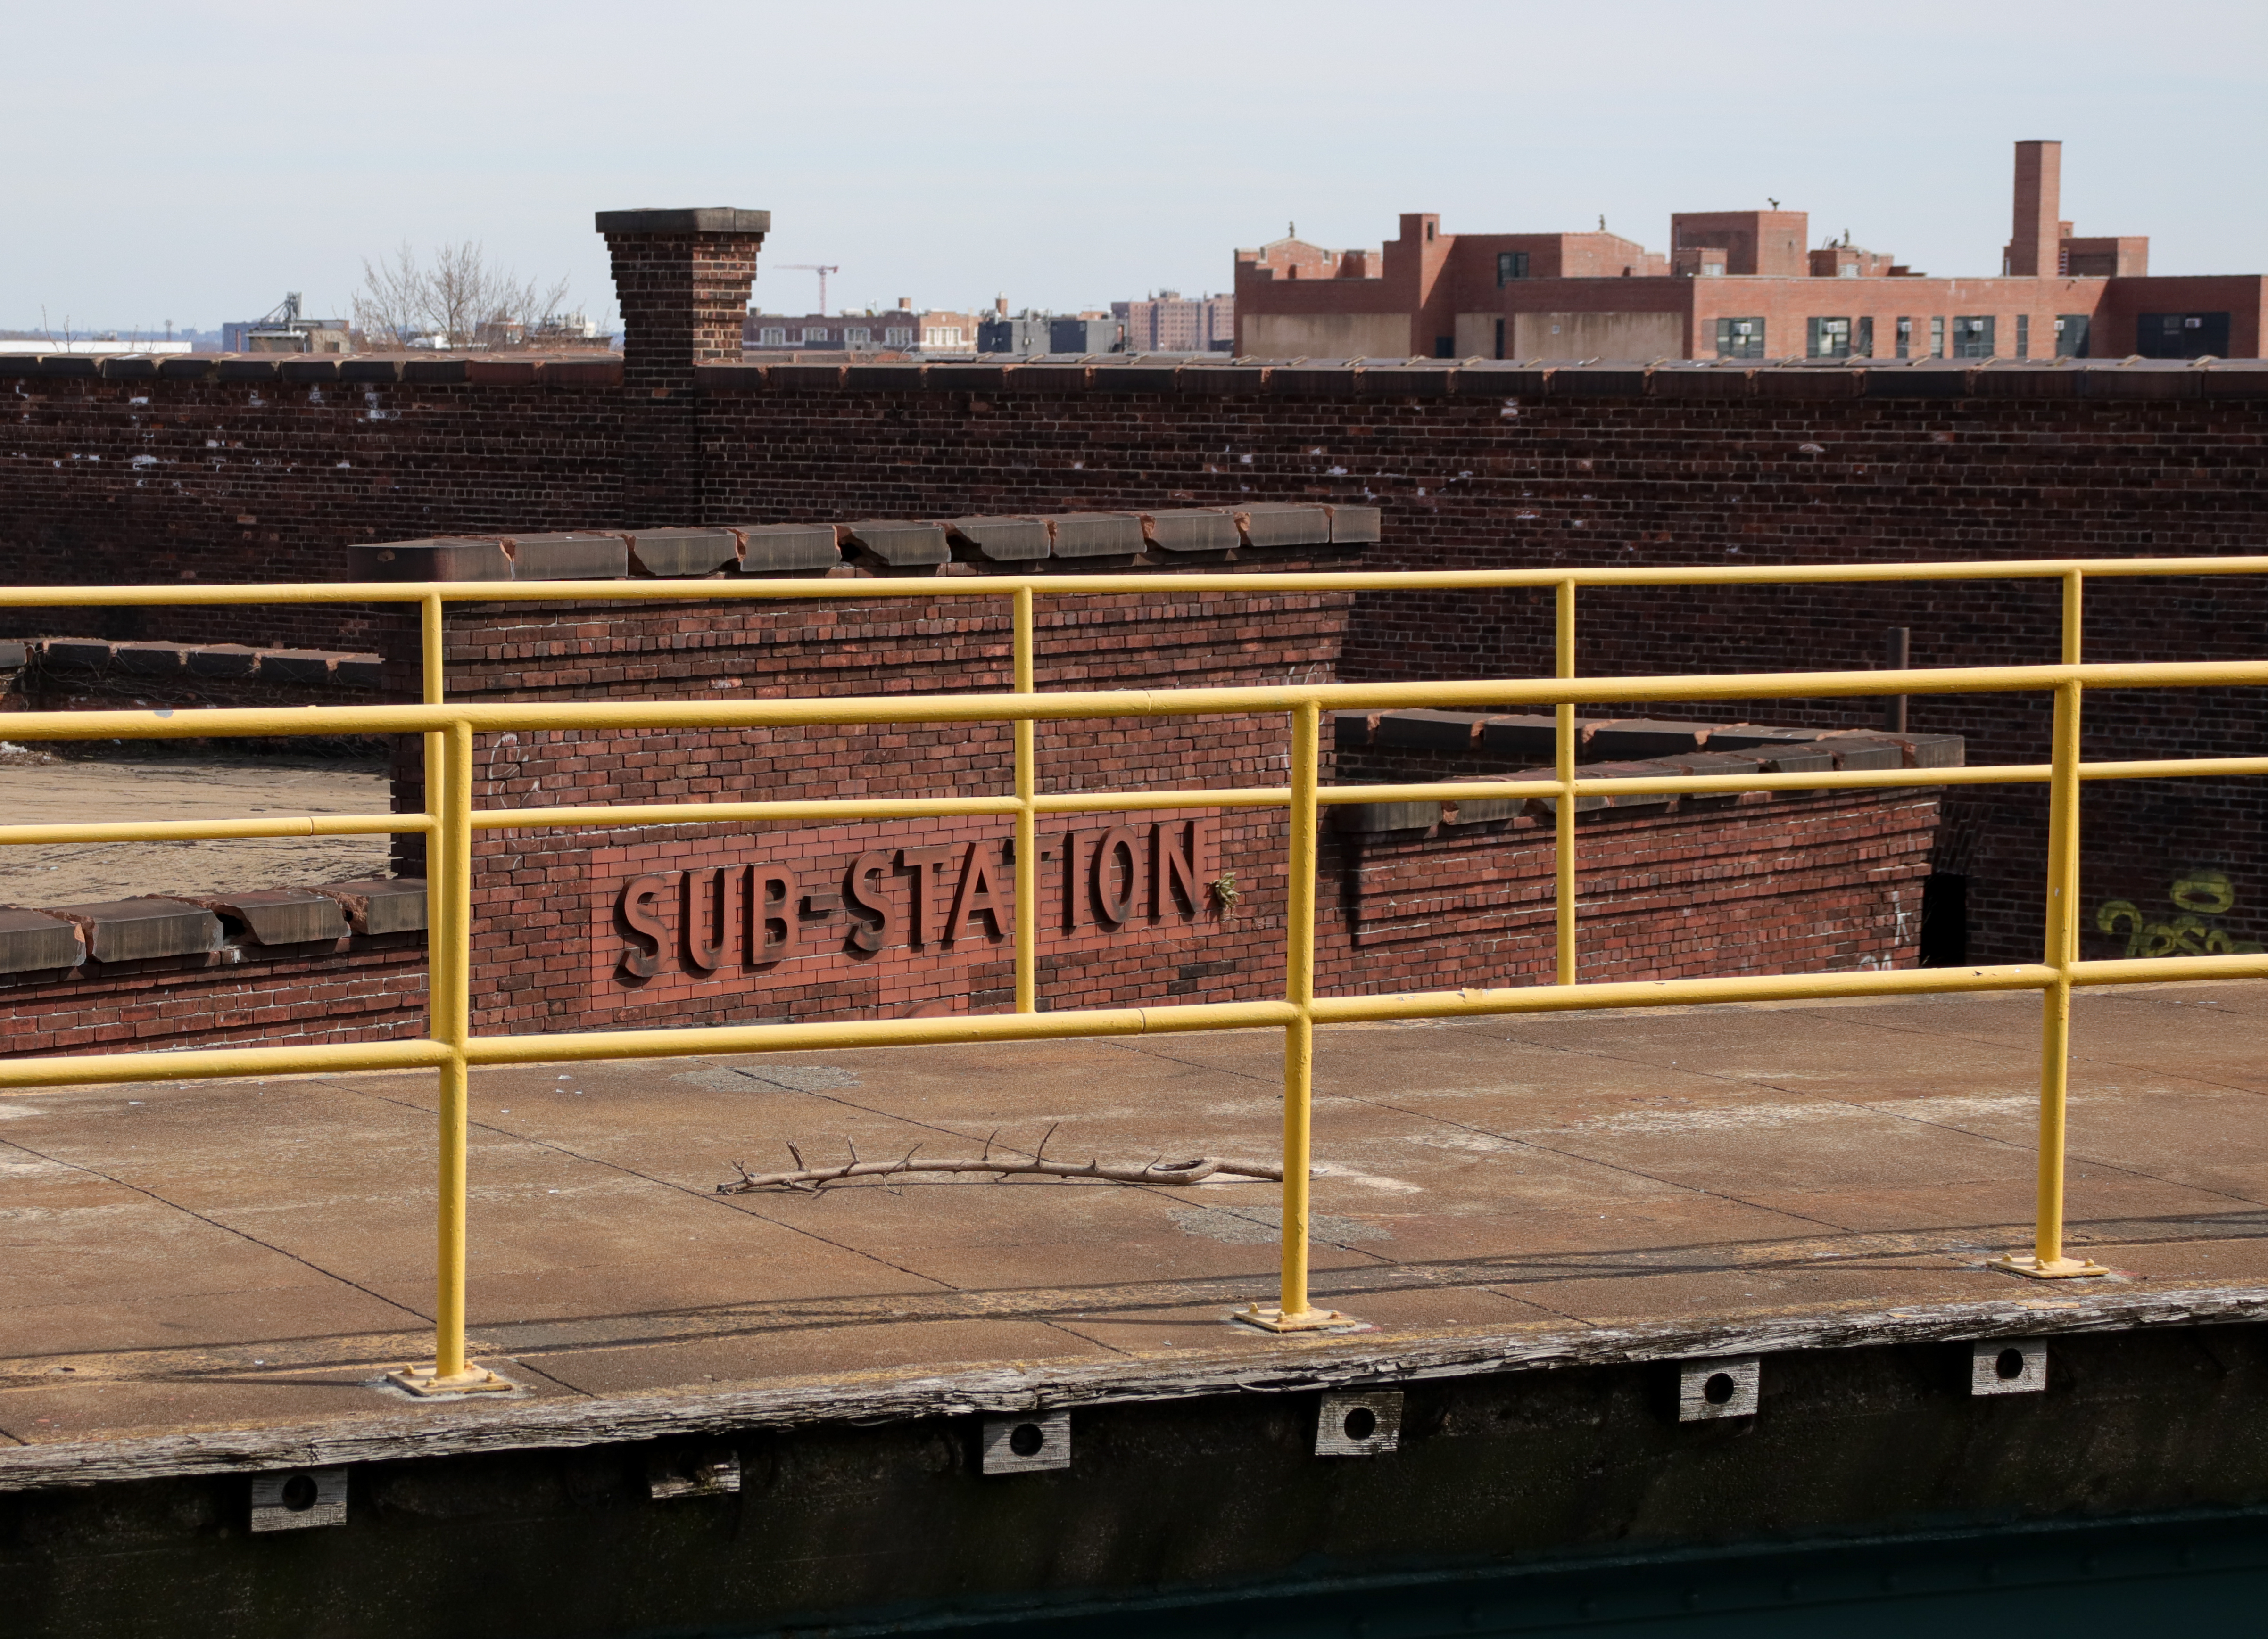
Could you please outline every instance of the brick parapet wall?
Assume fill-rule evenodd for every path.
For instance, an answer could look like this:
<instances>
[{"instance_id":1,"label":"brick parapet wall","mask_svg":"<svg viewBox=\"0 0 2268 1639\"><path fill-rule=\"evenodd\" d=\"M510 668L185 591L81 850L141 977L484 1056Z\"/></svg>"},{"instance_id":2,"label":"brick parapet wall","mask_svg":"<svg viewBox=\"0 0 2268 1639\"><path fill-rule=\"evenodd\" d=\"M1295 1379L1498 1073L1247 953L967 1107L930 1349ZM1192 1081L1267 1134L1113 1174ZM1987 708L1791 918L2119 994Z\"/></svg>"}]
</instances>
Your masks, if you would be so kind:
<instances>
[{"instance_id":1,"label":"brick parapet wall","mask_svg":"<svg viewBox=\"0 0 2268 1639\"><path fill-rule=\"evenodd\" d=\"M453 606L446 633L447 695L462 701L693 698L733 701L798 695L1006 691L1013 680L1005 599L855 599L838 602L641 604L604 612L549 604ZM602 736L568 732L478 737L475 802L487 806L996 793L1012 789L1012 739L1006 724L878 725L737 731L681 730ZM1351 597L1301 592L1255 599L1204 592L1200 578L1180 578L1167 594L1043 604L1035 629L1035 673L1043 689L1327 680L1334 673ZM482 974L475 1004L490 1027L586 1028L594 856L633 847L703 860L747 838L750 827L487 834L475 842L482 876L475 937L510 939L510 962ZM1281 782L1287 731L1280 718L1042 723L1036 734L1043 791L1137 788L1167 779L1205 786ZM838 826L823 836L764 843L813 867L873 845L879 833ZM1104 987L1086 948L1049 953L1078 972L1060 995L1130 999L1134 977ZM1003 829L995 822L889 828L899 847L961 845ZM1226 825L1223 856L1242 861L1247 883L1272 869L1244 834L1261 820ZM422 804L422 753L407 744L397 759L397 804ZM618 1022L656 1022L630 997ZM388 664L406 671L414 652L405 643ZM814 981L821 991L852 981L836 974ZM784 993L777 1005L810 1005Z\"/></svg>"},{"instance_id":2,"label":"brick parapet wall","mask_svg":"<svg viewBox=\"0 0 2268 1639\"><path fill-rule=\"evenodd\" d=\"M620 941L594 914L593 855L613 848L668 872L757 857L797 872L806 893L839 880L842 856L869 842L933 845L998 839L1004 821L934 821L916 836L887 822L732 834L691 827L618 833L539 852L486 849L479 860L475 1027L484 1032L902 1016L922 1009L1000 1011L1012 1000L1010 945L980 922L952 949L898 939L868 959L845 960L839 922L801 916L795 959L762 974L728 961L713 980L687 975L674 900L660 986L636 992L603 982ZM1588 981L1911 966L1936 808L1928 794L1896 792L1692 804L1683 809L1583 815L1582 976ZM333 947L248 950L0 979L10 1027L1 1055L415 1038L424 1033L426 963L421 935L358 937ZM1320 851L1317 986L1326 995L1549 981L1555 953L1551 828L1525 818L1352 839L1326 834ZM1057 855L1042 860L1042 1005L1096 1007L1256 998L1281 994L1284 821L1274 814L1222 826L1202 869L1237 871L1241 891L1233 915L1210 903L1197 915L1134 916L1125 931L1061 930ZM1091 840L1104 820L1071 816L1053 824L1085 829ZM555 902L514 918L504 908L549 896Z\"/></svg>"},{"instance_id":3,"label":"brick parapet wall","mask_svg":"<svg viewBox=\"0 0 2268 1639\"><path fill-rule=\"evenodd\" d=\"M1920 933L1921 892L1938 819L1935 795L1916 790L1799 797L1684 799L1667 812L1579 815L1579 975L1587 982L1913 966ZM1338 900L1320 915L1319 988L1342 993L1550 981L1556 969L1555 849L1548 818L1521 818L1356 841L1336 837L1326 849L1325 881L1339 880Z\"/></svg>"},{"instance_id":4,"label":"brick parapet wall","mask_svg":"<svg viewBox=\"0 0 2268 1639\"><path fill-rule=\"evenodd\" d=\"M103 964L89 960L64 976L38 974L0 976L0 1007L8 1021L0 1056L231 1046L285 1045L422 1037L427 1026L426 959L422 933L356 936L330 945L273 949L230 945L209 956Z\"/></svg>"}]
</instances>

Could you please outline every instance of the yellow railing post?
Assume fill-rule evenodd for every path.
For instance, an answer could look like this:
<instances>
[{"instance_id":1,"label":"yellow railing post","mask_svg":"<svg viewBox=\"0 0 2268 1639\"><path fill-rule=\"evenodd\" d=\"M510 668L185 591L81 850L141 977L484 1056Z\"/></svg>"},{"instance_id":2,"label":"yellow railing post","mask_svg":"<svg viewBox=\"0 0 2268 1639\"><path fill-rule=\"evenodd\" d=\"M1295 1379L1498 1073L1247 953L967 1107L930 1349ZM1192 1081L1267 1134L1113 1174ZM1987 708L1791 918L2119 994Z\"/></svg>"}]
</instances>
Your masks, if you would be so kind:
<instances>
[{"instance_id":1,"label":"yellow railing post","mask_svg":"<svg viewBox=\"0 0 2268 1639\"><path fill-rule=\"evenodd\" d=\"M2032 1255L2009 1254L2000 1266L2027 1275L2054 1278L2100 1275L2109 1271L2090 1260L2066 1256L2063 1246L2071 996L2077 951L2080 843L2080 786L2081 684L2074 679L2058 684L2054 704L2049 848L2043 962L2057 973L2043 992L2043 1006L2035 1245ZM2079 665L2083 649L2083 576L2073 570L2064 580L2062 659L2066 665Z\"/></svg>"},{"instance_id":2,"label":"yellow railing post","mask_svg":"<svg viewBox=\"0 0 2268 1639\"><path fill-rule=\"evenodd\" d=\"M1274 1332L1307 1330L1351 1324L1339 1312L1313 1308L1308 1295L1316 843L1319 824L1320 707L1311 700L1296 704L1291 720L1289 829L1285 932L1286 971L1285 998L1298 1012L1285 1028L1279 1305L1270 1309L1256 1305L1236 1313L1238 1319Z\"/></svg>"},{"instance_id":3,"label":"yellow railing post","mask_svg":"<svg viewBox=\"0 0 2268 1639\"><path fill-rule=\"evenodd\" d=\"M429 838L429 883L438 882L441 919L429 929L431 1034L451 1051L438 1072L435 1357L431 1365L411 1366L387 1375L398 1385L423 1395L509 1390L510 1382L467 1361L465 1331L468 1121L469 964L472 807L472 728L460 720L446 729L438 834Z\"/></svg>"},{"instance_id":4,"label":"yellow railing post","mask_svg":"<svg viewBox=\"0 0 2268 1639\"><path fill-rule=\"evenodd\" d=\"M1557 983L1572 986L1577 981L1576 850L1574 768L1576 765L1575 705L1566 701L1555 706L1555 774L1561 788L1556 808ZM1556 631L1556 677L1570 680L1576 675L1575 620L1576 582L1569 578L1557 586Z\"/></svg>"},{"instance_id":5,"label":"yellow railing post","mask_svg":"<svg viewBox=\"0 0 2268 1639\"><path fill-rule=\"evenodd\" d=\"M446 957L438 937L446 915L444 874L434 857L442 842L438 830L423 837L427 886L428 972L430 1033L437 1040L440 1039L440 998L446 981ZM445 684L444 606L439 593L428 593L420 602L421 701L427 705L443 704ZM446 735L431 731L422 736L427 814L438 824L445 809L446 768Z\"/></svg>"},{"instance_id":6,"label":"yellow railing post","mask_svg":"<svg viewBox=\"0 0 2268 1639\"><path fill-rule=\"evenodd\" d=\"M1015 794L1019 805L1014 817L1014 906L1015 1010L1021 1014L1036 1011L1036 957L1038 908L1036 783L1035 724L1031 718L1018 718L1012 722ZM1027 584L1015 589L1012 601L1014 693L1028 694L1035 692L1034 650L1034 592Z\"/></svg>"}]
</instances>

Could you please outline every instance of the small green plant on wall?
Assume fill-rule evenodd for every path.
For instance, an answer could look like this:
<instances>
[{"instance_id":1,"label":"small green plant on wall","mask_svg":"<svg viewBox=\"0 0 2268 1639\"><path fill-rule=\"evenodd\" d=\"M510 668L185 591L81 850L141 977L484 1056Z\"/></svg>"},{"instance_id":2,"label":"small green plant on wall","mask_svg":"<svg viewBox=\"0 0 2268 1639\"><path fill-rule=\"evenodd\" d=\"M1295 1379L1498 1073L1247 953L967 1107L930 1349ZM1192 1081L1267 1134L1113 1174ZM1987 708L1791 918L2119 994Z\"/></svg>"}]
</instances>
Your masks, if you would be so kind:
<instances>
[{"instance_id":1,"label":"small green plant on wall","mask_svg":"<svg viewBox=\"0 0 2268 1639\"><path fill-rule=\"evenodd\" d=\"M2095 922L2102 933L2127 937L2127 956L2135 959L2219 953L2252 953L2264 949L2260 942L2235 939L2227 930L2205 919L2229 912L2235 904L2235 890L2227 872L2215 869L2192 871L2173 881L2167 894L2176 914L2165 920L2152 920L2133 902L2124 899L2103 901L2098 908Z\"/></svg>"}]
</instances>

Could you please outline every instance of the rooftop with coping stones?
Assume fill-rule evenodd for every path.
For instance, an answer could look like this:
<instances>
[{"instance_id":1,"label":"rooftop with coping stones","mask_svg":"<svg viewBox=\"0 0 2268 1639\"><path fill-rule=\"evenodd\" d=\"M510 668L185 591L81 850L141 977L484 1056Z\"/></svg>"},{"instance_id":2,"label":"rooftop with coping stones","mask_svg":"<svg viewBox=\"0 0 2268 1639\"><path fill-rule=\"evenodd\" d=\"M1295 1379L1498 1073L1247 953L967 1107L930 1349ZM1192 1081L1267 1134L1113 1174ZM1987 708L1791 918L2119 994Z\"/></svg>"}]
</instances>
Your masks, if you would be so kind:
<instances>
[{"instance_id":1,"label":"rooftop with coping stones","mask_svg":"<svg viewBox=\"0 0 2268 1639\"><path fill-rule=\"evenodd\" d=\"M1062 355L1003 362L713 362L693 366L695 386L713 392L792 389L1174 393L1212 396L1248 395L1436 397L1520 393L1587 397L2185 399L2260 396L2268 391L2268 361L2257 359L1675 359L1613 361L1591 358L1461 359L1292 358ZM109 357L68 355L0 356L0 377L198 382L619 388L623 384L621 357L584 355L470 358L367 355L339 357L218 355Z\"/></svg>"}]
</instances>

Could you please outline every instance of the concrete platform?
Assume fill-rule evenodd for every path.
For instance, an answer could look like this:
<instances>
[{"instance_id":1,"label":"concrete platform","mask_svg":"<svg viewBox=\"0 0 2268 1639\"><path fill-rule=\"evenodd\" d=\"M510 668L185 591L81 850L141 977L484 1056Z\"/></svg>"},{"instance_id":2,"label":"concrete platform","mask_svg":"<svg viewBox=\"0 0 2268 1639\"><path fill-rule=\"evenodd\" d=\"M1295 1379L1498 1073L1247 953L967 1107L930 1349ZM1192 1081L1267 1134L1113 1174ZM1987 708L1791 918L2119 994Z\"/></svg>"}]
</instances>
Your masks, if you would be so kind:
<instances>
[{"instance_id":1,"label":"concrete platform","mask_svg":"<svg viewBox=\"0 0 2268 1639\"><path fill-rule=\"evenodd\" d=\"M68 823L156 816L174 820L238 819L272 814L385 813L391 811L391 783L384 764L351 759L188 753L165 758L66 759L7 741L0 725L0 802L12 824ZM38 908L154 894L196 895L366 878L386 875L392 840L383 835L19 845L0 849L0 903Z\"/></svg>"},{"instance_id":2,"label":"concrete platform","mask_svg":"<svg viewBox=\"0 0 2268 1639\"><path fill-rule=\"evenodd\" d=\"M470 1316L477 1357L524 1386L511 1396L418 1403L381 1385L384 1370L431 1355L433 1089L430 1073L33 1091L0 1101L0 1489L474 1450L585 1444L687 1430L895 1418L1644 1358L2268 1318L2268 985L2240 982L2081 993L2075 1010L2068 1238L2117 1273L2091 1283L2025 1283L1985 1264L2029 1243L2038 1003L2026 996L1733 1008L1327 1029L1317 1039L1315 1295L1367 1329L1279 1339L1229 1324L1231 1307L1274 1295L1276 1186L1228 1181L1182 1188L962 1178L844 1185L817 1194L716 1194L733 1166L784 1167L791 1140L813 1161L1003 1148L1113 1159L1275 1154L1281 1075L1276 1033L534 1068L475 1075Z\"/></svg>"}]
</instances>

